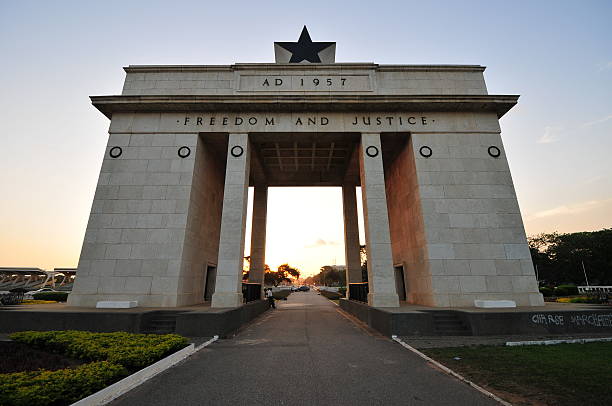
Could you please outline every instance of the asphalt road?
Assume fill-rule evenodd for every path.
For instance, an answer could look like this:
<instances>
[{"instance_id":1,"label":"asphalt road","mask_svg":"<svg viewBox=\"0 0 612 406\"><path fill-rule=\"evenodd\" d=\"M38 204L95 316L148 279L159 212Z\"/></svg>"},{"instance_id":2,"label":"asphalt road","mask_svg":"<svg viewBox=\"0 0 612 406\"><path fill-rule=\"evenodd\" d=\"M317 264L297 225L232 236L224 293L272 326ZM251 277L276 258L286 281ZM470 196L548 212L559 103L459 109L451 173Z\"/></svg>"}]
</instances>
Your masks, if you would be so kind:
<instances>
[{"instance_id":1,"label":"asphalt road","mask_svg":"<svg viewBox=\"0 0 612 406\"><path fill-rule=\"evenodd\" d=\"M241 331L234 339L221 340L202 350L177 366L159 375L113 402L112 405L382 405L496 405L497 403L457 380L440 372L412 353L390 340L367 330L346 318L335 304L313 292L297 292L289 296L289 300L278 302L277 309L268 312Z\"/></svg>"}]
</instances>

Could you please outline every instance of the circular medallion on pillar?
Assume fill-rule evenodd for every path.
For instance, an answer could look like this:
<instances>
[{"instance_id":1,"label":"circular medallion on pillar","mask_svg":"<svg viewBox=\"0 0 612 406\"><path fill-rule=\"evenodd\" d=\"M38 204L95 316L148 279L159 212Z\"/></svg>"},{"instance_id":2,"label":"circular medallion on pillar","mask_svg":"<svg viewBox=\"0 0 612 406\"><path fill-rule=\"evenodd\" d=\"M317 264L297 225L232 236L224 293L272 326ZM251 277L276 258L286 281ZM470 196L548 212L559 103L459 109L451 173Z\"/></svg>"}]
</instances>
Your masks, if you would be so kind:
<instances>
[{"instance_id":1,"label":"circular medallion on pillar","mask_svg":"<svg viewBox=\"0 0 612 406\"><path fill-rule=\"evenodd\" d=\"M374 157L378 156L379 152L379 149L375 146L368 146L366 149L366 155L368 155L370 157Z\"/></svg>"},{"instance_id":2,"label":"circular medallion on pillar","mask_svg":"<svg viewBox=\"0 0 612 406\"><path fill-rule=\"evenodd\" d=\"M110 157L113 158L118 158L122 153L122 148L117 146L116 146L112 148L111 148L109 152Z\"/></svg>"},{"instance_id":3,"label":"circular medallion on pillar","mask_svg":"<svg viewBox=\"0 0 612 406\"><path fill-rule=\"evenodd\" d=\"M431 148L427 146L422 146L419 150L420 155L426 158L428 158L432 156L432 152L433 153Z\"/></svg>"},{"instance_id":4,"label":"circular medallion on pillar","mask_svg":"<svg viewBox=\"0 0 612 406\"><path fill-rule=\"evenodd\" d=\"M488 154L492 157L497 158L500 156L501 152L499 148L495 146L490 146L488 149Z\"/></svg>"},{"instance_id":5,"label":"circular medallion on pillar","mask_svg":"<svg viewBox=\"0 0 612 406\"><path fill-rule=\"evenodd\" d=\"M243 155L244 151L244 149L240 146L235 146L231 148L230 152L233 157L239 157Z\"/></svg>"},{"instance_id":6,"label":"circular medallion on pillar","mask_svg":"<svg viewBox=\"0 0 612 406\"><path fill-rule=\"evenodd\" d=\"M178 156L182 158L185 158L189 156L191 152L189 147L185 146L183 146L178 149Z\"/></svg>"}]
</instances>

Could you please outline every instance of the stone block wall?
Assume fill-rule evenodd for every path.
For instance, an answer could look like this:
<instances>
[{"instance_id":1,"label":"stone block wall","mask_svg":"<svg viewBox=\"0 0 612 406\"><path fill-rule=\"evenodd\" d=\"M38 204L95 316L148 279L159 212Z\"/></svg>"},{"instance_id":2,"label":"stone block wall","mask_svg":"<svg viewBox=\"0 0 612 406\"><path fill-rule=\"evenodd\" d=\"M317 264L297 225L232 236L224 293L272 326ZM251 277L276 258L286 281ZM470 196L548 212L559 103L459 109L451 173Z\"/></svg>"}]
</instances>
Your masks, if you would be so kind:
<instances>
[{"instance_id":1,"label":"stone block wall","mask_svg":"<svg viewBox=\"0 0 612 406\"><path fill-rule=\"evenodd\" d=\"M413 134L410 139L415 165L424 223L428 265L431 276L431 291L437 306L473 306L474 299L511 299L524 306L543 305L543 299L538 289L518 203L500 135L496 133L461 133ZM423 145L431 148L432 154L428 159L418 152ZM500 153L498 157L490 156L488 147L497 147Z\"/></svg>"},{"instance_id":2,"label":"stone block wall","mask_svg":"<svg viewBox=\"0 0 612 406\"><path fill-rule=\"evenodd\" d=\"M475 299L514 299L518 305L528 306L544 304L539 293L518 204L500 135L496 133L456 133L412 134L394 162L387 167L386 179L394 263L404 266L408 302L437 306L473 306ZM499 157L492 157L487 150L492 146L497 147L501 153ZM432 157L423 157L420 152L421 147L430 147Z\"/></svg>"},{"instance_id":3,"label":"stone block wall","mask_svg":"<svg viewBox=\"0 0 612 406\"><path fill-rule=\"evenodd\" d=\"M157 95L161 94L170 95L170 94L181 95L214 94L232 94L234 85L234 73L228 68L221 67L215 68L202 67L202 69L188 72L183 72L180 67L176 69L167 68L157 71L150 69L146 72L134 71L127 67L127 73L122 92L123 95Z\"/></svg>"},{"instance_id":4,"label":"stone block wall","mask_svg":"<svg viewBox=\"0 0 612 406\"><path fill-rule=\"evenodd\" d=\"M378 92L382 94L398 95L407 94L413 95L422 94L451 95L455 94L470 95L487 95L487 90L482 71L485 68L477 69L466 69L453 71L450 67L446 71L435 67L428 68L423 66L421 70L381 65L376 74Z\"/></svg>"},{"instance_id":5,"label":"stone block wall","mask_svg":"<svg viewBox=\"0 0 612 406\"><path fill-rule=\"evenodd\" d=\"M197 134L123 134L110 134L101 170L81 253L74 289L69 298L69 305L94 306L98 300L137 300L142 306L176 306L179 302L183 248L196 155ZM182 145L191 148L192 152L187 158L179 158L177 151ZM120 156L113 158L109 154L113 147L119 147L123 150Z\"/></svg>"},{"instance_id":6,"label":"stone block wall","mask_svg":"<svg viewBox=\"0 0 612 406\"><path fill-rule=\"evenodd\" d=\"M282 78L285 85L302 79L307 82L317 77L323 84L307 87L306 90L291 88L284 89L272 87L268 89L268 93L320 94L324 92L329 93L333 91L385 95L487 95L487 90L483 75L484 67L478 66L426 65L418 66L379 65L368 63L353 63L326 65L317 64L295 66L261 63L263 64L241 64L222 66L132 66L125 68L127 74L122 92L125 96L146 95L224 95L263 93L267 89L260 86L265 77L273 82L277 78ZM359 84L344 88L332 87L327 88L325 84L326 78L338 79L344 75L355 79Z\"/></svg>"}]
</instances>

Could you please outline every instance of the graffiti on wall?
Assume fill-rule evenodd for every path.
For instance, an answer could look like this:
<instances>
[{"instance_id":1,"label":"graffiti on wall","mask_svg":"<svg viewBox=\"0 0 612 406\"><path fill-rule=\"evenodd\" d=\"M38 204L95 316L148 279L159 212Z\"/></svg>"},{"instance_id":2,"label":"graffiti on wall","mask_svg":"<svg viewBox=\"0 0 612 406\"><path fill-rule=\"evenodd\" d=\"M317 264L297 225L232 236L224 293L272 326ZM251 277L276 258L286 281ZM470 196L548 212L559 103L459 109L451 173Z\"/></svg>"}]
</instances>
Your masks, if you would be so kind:
<instances>
[{"instance_id":1,"label":"graffiti on wall","mask_svg":"<svg viewBox=\"0 0 612 406\"><path fill-rule=\"evenodd\" d=\"M569 325L581 327L585 326L598 327L612 327L612 313L608 314L570 314L566 315L560 314L533 314L531 317L531 322L538 325L555 326L562 326Z\"/></svg>"}]
</instances>

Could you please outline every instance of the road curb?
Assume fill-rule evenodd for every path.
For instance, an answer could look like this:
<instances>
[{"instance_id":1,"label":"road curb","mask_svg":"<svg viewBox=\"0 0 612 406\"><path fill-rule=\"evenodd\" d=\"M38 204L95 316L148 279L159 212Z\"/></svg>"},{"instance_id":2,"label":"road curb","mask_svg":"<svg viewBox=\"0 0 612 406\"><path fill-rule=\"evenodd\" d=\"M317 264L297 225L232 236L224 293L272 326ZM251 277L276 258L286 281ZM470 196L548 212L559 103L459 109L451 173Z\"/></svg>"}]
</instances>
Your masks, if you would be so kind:
<instances>
[{"instance_id":1,"label":"road curb","mask_svg":"<svg viewBox=\"0 0 612 406\"><path fill-rule=\"evenodd\" d=\"M502 399L454 371L435 360L429 357L403 341L395 335L392 335L391 338L405 348L409 350L428 362L432 364L446 373L454 377L467 384L481 393L490 398L505 406L513 406L512 404Z\"/></svg>"},{"instance_id":2,"label":"road curb","mask_svg":"<svg viewBox=\"0 0 612 406\"><path fill-rule=\"evenodd\" d=\"M569 339L548 340L532 341L518 341L514 342L510 341L505 343L506 346L516 346L539 345L546 345L569 344L574 344L578 343L580 344L596 342L608 342L612 341L612 337L607 337L603 338Z\"/></svg>"},{"instance_id":3,"label":"road curb","mask_svg":"<svg viewBox=\"0 0 612 406\"><path fill-rule=\"evenodd\" d=\"M208 346L218 339L217 334L213 338L196 347L193 343L182 349L134 373L119 381L70 405L73 406L98 406L105 405L133 389L146 382L155 376L179 363L203 348Z\"/></svg>"}]
</instances>

